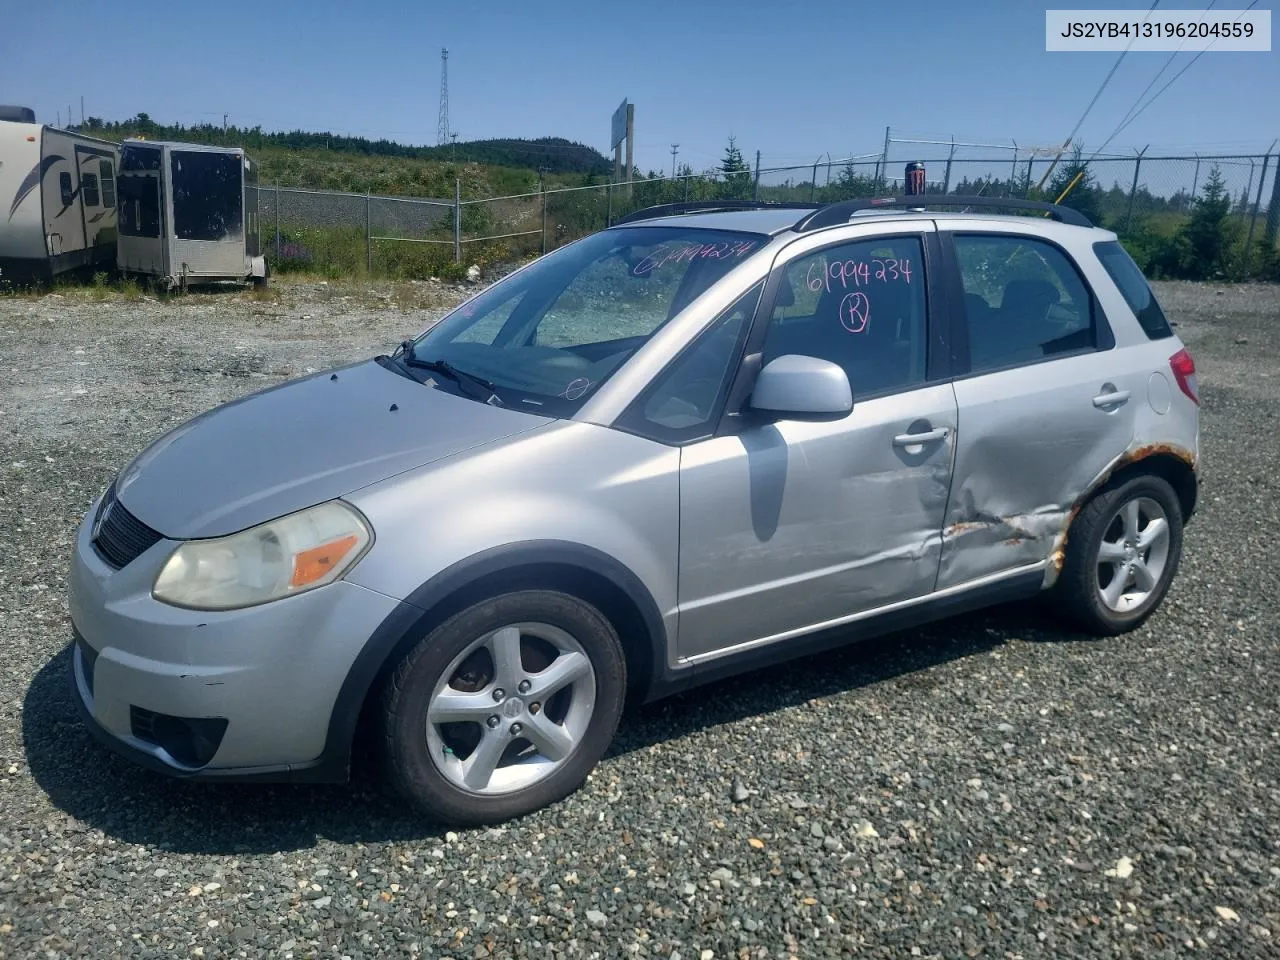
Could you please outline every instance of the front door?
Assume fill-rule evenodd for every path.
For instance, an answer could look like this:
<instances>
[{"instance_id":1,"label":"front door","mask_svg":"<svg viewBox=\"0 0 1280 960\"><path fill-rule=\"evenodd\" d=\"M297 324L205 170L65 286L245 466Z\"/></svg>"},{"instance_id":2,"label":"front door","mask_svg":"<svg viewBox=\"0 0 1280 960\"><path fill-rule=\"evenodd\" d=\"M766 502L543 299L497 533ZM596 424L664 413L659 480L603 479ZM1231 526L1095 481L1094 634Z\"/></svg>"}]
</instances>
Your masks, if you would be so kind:
<instances>
[{"instance_id":1,"label":"front door","mask_svg":"<svg viewBox=\"0 0 1280 960\"><path fill-rule=\"evenodd\" d=\"M931 383L926 360L930 326L926 293L925 242L931 223L850 227L836 244L809 238L783 250L774 269L784 274L755 321L766 324L761 364L786 354L809 355L839 363L848 373L854 396L853 412L837 422L778 421L745 426L733 433L690 444L682 449L680 498L679 657L698 661L735 646L772 642L879 607L928 595L934 588L940 557L940 541L951 473L958 410L951 383Z\"/></svg>"}]
</instances>

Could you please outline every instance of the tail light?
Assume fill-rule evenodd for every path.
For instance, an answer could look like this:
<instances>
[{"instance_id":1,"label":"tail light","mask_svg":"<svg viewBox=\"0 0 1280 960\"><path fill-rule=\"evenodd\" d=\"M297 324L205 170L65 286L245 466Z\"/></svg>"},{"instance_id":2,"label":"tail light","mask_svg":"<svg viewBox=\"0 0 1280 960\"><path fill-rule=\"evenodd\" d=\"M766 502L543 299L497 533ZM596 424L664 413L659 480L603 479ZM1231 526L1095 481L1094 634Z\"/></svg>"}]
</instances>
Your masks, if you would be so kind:
<instances>
[{"instance_id":1,"label":"tail light","mask_svg":"<svg viewBox=\"0 0 1280 960\"><path fill-rule=\"evenodd\" d=\"M1183 347L1169 359L1171 370L1179 387L1185 395L1198 405L1200 401L1194 360L1189 352Z\"/></svg>"}]
</instances>

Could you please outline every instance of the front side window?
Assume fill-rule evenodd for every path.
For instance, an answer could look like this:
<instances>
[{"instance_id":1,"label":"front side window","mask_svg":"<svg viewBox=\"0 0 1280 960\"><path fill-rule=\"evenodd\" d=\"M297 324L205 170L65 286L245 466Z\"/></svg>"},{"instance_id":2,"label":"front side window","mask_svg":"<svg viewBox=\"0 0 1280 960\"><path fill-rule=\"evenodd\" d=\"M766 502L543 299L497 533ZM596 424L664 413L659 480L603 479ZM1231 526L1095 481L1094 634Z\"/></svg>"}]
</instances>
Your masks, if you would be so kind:
<instances>
[{"instance_id":1,"label":"front side window","mask_svg":"<svg viewBox=\"0 0 1280 960\"><path fill-rule=\"evenodd\" d=\"M651 382L617 423L620 428L665 443L682 443L709 437L714 430L716 416L721 407L746 329L754 315L763 287L760 281L718 317L664 370Z\"/></svg>"},{"instance_id":2,"label":"front side window","mask_svg":"<svg viewBox=\"0 0 1280 960\"><path fill-rule=\"evenodd\" d=\"M175 151L171 154L171 178L173 194L174 235L183 240L214 241L240 237L242 233L243 199L241 175L242 161L239 155L196 151Z\"/></svg>"},{"instance_id":3,"label":"front side window","mask_svg":"<svg viewBox=\"0 0 1280 960\"><path fill-rule=\"evenodd\" d=\"M59 177L60 199L64 208L70 206L74 200L74 192L71 175L67 172L60 172Z\"/></svg>"},{"instance_id":4,"label":"front side window","mask_svg":"<svg viewBox=\"0 0 1280 960\"><path fill-rule=\"evenodd\" d=\"M833 362L845 368L855 397L879 394L920 384L926 378L926 301L922 243L918 236L910 235L857 241L825 249L800 258L788 265L772 310L761 363L789 354L809 356Z\"/></svg>"},{"instance_id":5,"label":"front side window","mask_svg":"<svg viewBox=\"0 0 1280 960\"><path fill-rule=\"evenodd\" d=\"M84 205L94 207L99 206L100 200L98 180L95 174L89 173L83 173L81 177L81 187Z\"/></svg>"},{"instance_id":6,"label":"front side window","mask_svg":"<svg viewBox=\"0 0 1280 960\"><path fill-rule=\"evenodd\" d=\"M981 371L1041 361L1065 353L1098 348L1100 339L1096 330L1092 297L1074 266L1057 246L1035 238L1013 235L955 235L954 242L963 284L971 370Z\"/></svg>"},{"instance_id":7,"label":"front side window","mask_svg":"<svg viewBox=\"0 0 1280 960\"><path fill-rule=\"evenodd\" d=\"M712 285L764 247L768 236L694 228L645 226L607 230L556 251L522 271L500 281L431 328L414 343L414 361L445 360L455 368L488 381L503 404L553 416L571 416L612 374L659 330Z\"/></svg>"}]
</instances>

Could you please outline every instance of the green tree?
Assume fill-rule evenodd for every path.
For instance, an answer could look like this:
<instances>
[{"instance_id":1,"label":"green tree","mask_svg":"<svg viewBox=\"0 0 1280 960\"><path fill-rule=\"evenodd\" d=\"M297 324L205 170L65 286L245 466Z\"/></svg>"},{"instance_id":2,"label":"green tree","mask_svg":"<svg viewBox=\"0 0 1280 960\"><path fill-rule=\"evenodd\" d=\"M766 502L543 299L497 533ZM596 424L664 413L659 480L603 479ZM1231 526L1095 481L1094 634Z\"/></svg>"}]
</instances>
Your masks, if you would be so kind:
<instances>
[{"instance_id":1,"label":"green tree","mask_svg":"<svg viewBox=\"0 0 1280 960\"><path fill-rule=\"evenodd\" d=\"M831 189L837 195L843 198L859 198L876 196L876 182L874 178L866 175L860 174L852 163L847 163L836 177Z\"/></svg>"},{"instance_id":2,"label":"green tree","mask_svg":"<svg viewBox=\"0 0 1280 960\"><path fill-rule=\"evenodd\" d=\"M1236 240L1234 226L1230 218L1232 200L1218 166L1214 165L1210 171L1199 196L1195 199L1189 221L1180 228L1178 237L1182 242L1182 274L1190 279L1203 280L1222 277L1226 273L1231 252Z\"/></svg>"},{"instance_id":3,"label":"green tree","mask_svg":"<svg viewBox=\"0 0 1280 960\"><path fill-rule=\"evenodd\" d=\"M726 186L725 192L727 197L745 199L749 197L750 185L752 176L750 168L736 144L736 138L730 135L721 165L718 171Z\"/></svg>"},{"instance_id":4,"label":"green tree","mask_svg":"<svg viewBox=\"0 0 1280 960\"><path fill-rule=\"evenodd\" d=\"M1060 162L1045 192L1045 199L1053 203L1080 176L1079 180L1062 201L1062 205L1081 212L1092 222L1099 225L1103 222L1102 191L1082 155L1082 147L1077 145L1068 159Z\"/></svg>"}]
</instances>

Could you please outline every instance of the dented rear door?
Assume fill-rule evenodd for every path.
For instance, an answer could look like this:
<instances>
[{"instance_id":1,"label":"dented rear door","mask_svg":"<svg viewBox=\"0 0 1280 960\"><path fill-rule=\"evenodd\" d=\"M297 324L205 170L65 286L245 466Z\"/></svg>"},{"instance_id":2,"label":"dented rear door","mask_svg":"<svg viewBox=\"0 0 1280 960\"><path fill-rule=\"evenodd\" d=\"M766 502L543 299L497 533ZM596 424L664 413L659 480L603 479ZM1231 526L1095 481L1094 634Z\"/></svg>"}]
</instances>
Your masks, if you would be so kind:
<instances>
[{"instance_id":1,"label":"dented rear door","mask_svg":"<svg viewBox=\"0 0 1280 960\"><path fill-rule=\"evenodd\" d=\"M956 230L955 244L942 242L965 281L960 354L963 372L954 381L958 410L955 471L944 524L938 590L1043 562L1050 557L1077 503L1097 478L1130 447L1135 432L1136 412L1146 399L1146 371L1127 348L1119 346L1093 294L1069 252L1042 238L1008 236L984 244L982 231L999 230L984 223L978 231ZM1052 340L1041 339L1039 356L1030 324L1042 321ZM1043 283L1057 288L1058 300L1041 307L1054 296Z\"/></svg>"}]
</instances>

